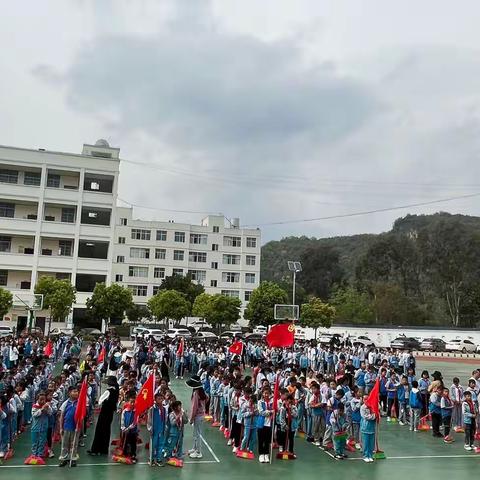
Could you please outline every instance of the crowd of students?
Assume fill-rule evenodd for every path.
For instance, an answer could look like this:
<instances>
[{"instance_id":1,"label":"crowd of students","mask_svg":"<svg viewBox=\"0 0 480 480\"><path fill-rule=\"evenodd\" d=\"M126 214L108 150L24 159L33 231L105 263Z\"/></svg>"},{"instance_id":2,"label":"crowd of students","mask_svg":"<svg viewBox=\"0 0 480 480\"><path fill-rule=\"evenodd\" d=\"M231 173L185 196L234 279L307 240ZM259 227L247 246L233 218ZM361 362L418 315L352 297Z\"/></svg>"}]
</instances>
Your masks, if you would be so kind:
<instances>
[{"instance_id":1,"label":"crowd of students","mask_svg":"<svg viewBox=\"0 0 480 480\"><path fill-rule=\"evenodd\" d=\"M129 350L116 338L107 337L82 345L78 339L62 336L52 341L47 355L47 342L28 336L17 339L3 339L0 344L0 459L9 458L17 435L29 428L32 441L30 463L36 464L54 457L54 442L60 440L60 466L77 466L79 447L85 446L87 430L94 421L95 406L100 409L93 440L86 452L91 455L111 454L111 426L118 422L120 434L116 449L118 454L136 464L138 438L143 420L136 413L136 401L146 380L153 374L155 388L153 401L144 418L150 438L149 463L154 467L181 460L185 456L183 444L185 425L193 424L193 446L186 454L193 459L203 458L201 442L205 417L225 435L227 444L237 456L257 456L260 463L271 463L274 446L282 458L296 459L295 445L302 438L339 459L345 458L348 451L361 450L365 462L373 462L377 424L377 407L366 399L377 384L379 411L381 416L415 432L419 429L431 429L432 435L450 444L454 439L454 432L465 431L465 450L473 450L478 422L478 396L480 389L480 370L475 370L464 387L456 377L450 386L445 383L440 372L416 372L415 358L409 353L348 346L324 347L302 342L289 349L271 349L261 342L244 344L241 352L232 353L226 344L187 341L147 342L138 339ZM187 409L177 398L171 387L170 373L177 378L189 377L185 384L192 389L191 404ZM75 416L81 381L86 378L88 388L87 414L79 428ZM54 370L57 360L62 369Z\"/></svg>"}]
</instances>

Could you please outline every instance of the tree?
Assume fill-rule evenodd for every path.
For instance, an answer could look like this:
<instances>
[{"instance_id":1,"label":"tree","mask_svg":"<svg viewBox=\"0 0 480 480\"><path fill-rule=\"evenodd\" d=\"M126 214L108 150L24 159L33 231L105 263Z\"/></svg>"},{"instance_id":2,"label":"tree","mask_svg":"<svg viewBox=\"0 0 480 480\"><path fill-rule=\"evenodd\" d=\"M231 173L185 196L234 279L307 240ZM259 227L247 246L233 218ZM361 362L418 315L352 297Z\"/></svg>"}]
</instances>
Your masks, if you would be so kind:
<instances>
[{"instance_id":1,"label":"tree","mask_svg":"<svg viewBox=\"0 0 480 480\"><path fill-rule=\"evenodd\" d=\"M131 307L127 308L125 312L127 317L129 321L136 324L140 321L145 318L147 319L151 319L151 313L147 306L143 305L133 304Z\"/></svg>"},{"instance_id":2,"label":"tree","mask_svg":"<svg viewBox=\"0 0 480 480\"><path fill-rule=\"evenodd\" d=\"M200 284L193 282L190 274L184 275L186 276L175 274L177 275L167 276L162 282L159 289L160 291L169 290L175 290L184 294L190 305L193 306L194 303L197 296L205 292L204 287Z\"/></svg>"},{"instance_id":3,"label":"tree","mask_svg":"<svg viewBox=\"0 0 480 480\"><path fill-rule=\"evenodd\" d=\"M328 328L331 326L333 318L335 317L336 311L332 305L322 302L322 300L316 297L312 297L308 303L302 305L300 319L300 326L305 327L314 328L315 332L315 339L317 335L317 329L321 327Z\"/></svg>"},{"instance_id":4,"label":"tree","mask_svg":"<svg viewBox=\"0 0 480 480\"><path fill-rule=\"evenodd\" d=\"M0 319L4 319L3 318L8 312L12 307L13 303L13 296L11 292L5 289L0 287Z\"/></svg>"},{"instance_id":5,"label":"tree","mask_svg":"<svg viewBox=\"0 0 480 480\"><path fill-rule=\"evenodd\" d=\"M187 300L185 295L175 290L160 290L157 294L149 299L148 306L153 315L159 320L163 320L172 319L177 325L181 320L182 318L186 317L190 314L191 308L190 302Z\"/></svg>"},{"instance_id":6,"label":"tree","mask_svg":"<svg viewBox=\"0 0 480 480\"><path fill-rule=\"evenodd\" d=\"M336 319L341 322L350 323L370 324L374 322L375 317L371 300L369 296L366 292L361 292L352 287L336 288L330 299L330 303L336 308Z\"/></svg>"},{"instance_id":7,"label":"tree","mask_svg":"<svg viewBox=\"0 0 480 480\"><path fill-rule=\"evenodd\" d=\"M88 313L91 318L98 320L103 320L108 321L114 324L120 324L125 316L125 311L133 306L132 292L127 288L115 283L107 287L104 283L97 283L94 290L92 297L88 298L86 304Z\"/></svg>"},{"instance_id":8,"label":"tree","mask_svg":"<svg viewBox=\"0 0 480 480\"><path fill-rule=\"evenodd\" d=\"M64 321L70 312L76 299L76 290L68 279L60 280L50 276L43 276L38 281L35 287L35 294L43 294L43 307L50 309L50 319L57 322Z\"/></svg>"},{"instance_id":9,"label":"tree","mask_svg":"<svg viewBox=\"0 0 480 480\"><path fill-rule=\"evenodd\" d=\"M251 326L274 324L274 304L285 304L288 300L288 296L286 292L275 283L265 281L260 283L259 287L253 290L249 303L244 313L244 317L249 320Z\"/></svg>"},{"instance_id":10,"label":"tree","mask_svg":"<svg viewBox=\"0 0 480 480\"><path fill-rule=\"evenodd\" d=\"M193 305L192 312L193 316L199 317L205 320L209 323L207 319L211 316L212 302L212 298L213 296L207 293L202 293L196 297Z\"/></svg>"},{"instance_id":11,"label":"tree","mask_svg":"<svg viewBox=\"0 0 480 480\"><path fill-rule=\"evenodd\" d=\"M228 328L232 324L237 322L240 317L241 301L238 297L229 297L220 294L212 295L211 302L210 315L207 321L214 327L216 326L218 330L223 326Z\"/></svg>"}]
</instances>

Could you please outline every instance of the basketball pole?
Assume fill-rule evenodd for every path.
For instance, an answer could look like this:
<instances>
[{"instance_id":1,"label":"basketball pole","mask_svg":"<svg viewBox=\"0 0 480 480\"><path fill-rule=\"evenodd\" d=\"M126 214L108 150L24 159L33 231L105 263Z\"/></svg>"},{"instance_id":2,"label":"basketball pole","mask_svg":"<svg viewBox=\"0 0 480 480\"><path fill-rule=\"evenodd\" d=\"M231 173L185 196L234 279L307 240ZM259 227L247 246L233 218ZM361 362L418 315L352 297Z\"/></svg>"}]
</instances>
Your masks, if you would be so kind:
<instances>
[{"instance_id":1,"label":"basketball pole","mask_svg":"<svg viewBox=\"0 0 480 480\"><path fill-rule=\"evenodd\" d=\"M295 305L295 298L296 276L296 271L294 268L293 275L293 285L292 300L292 304Z\"/></svg>"}]
</instances>

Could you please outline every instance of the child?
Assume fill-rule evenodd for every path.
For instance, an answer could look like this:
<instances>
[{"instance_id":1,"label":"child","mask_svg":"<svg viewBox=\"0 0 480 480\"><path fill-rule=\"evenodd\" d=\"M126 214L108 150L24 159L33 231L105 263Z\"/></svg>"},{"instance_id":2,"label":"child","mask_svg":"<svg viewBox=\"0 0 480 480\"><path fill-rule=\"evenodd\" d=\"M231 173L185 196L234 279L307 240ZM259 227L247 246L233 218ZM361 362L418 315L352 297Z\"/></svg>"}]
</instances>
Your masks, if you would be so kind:
<instances>
[{"instance_id":1,"label":"child","mask_svg":"<svg viewBox=\"0 0 480 480\"><path fill-rule=\"evenodd\" d=\"M376 422L376 416L364 402L360 407L361 420L360 429L362 436L363 453L363 457L364 461L368 463L374 461L373 458L375 442ZM364 396L364 401L367 400L368 396Z\"/></svg>"},{"instance_id":2,"label":"child","mask_svg":"<svg viewBox=\"0 0 480 480\"><path fill-rule=\"evenodd\" d=\"M40 392L37 398L37 402L33 405L32 410L31 438L32 440L32 456L44 458L45 447L47 443L47 433L49 421L49 416L51 413L51 409L49 404L46 400L46 395L44 392Z\"/></svg>"},{"instance_id":3,"label":"child","mask_svg":"<svg viewBox=\"0 0 480 480\"><path fill-rule=\"evenodd\" d=\"M399 408L397 398L397 391L399 384L397 375L393 372L390 377L387 381L386 385L387 393L387 422L391 421L391 418L394 414L396 419L399 417Z\"/></svg>"},{"instance_id":4,"label":"child","mask_svg":"<svg viewBox=\"0 0 480 480\"><path fill-rule=\"evenodd\" d=\"M165 449L165 456L167 459L172 458L182 459L183 455L183 446L184 426L188 421L188 417L182 408L182 403L179 401L173 401L170 407L171 411L168 416L168 434Z\"/></svg>"},{"instance_id":5,"label":"child","mask_svg":"<svg viewBox=\"0 0 480 480\"><path fill-rule=\"evenodd\" d=\"M399 425L403 426L407 424L407 406L409 399L410 392L410 388L407 377L404 374L401 379L400 384L398 388L397 393L399 405Z\"/></svg>"},{"instance_id":6,"label":"child","mask_svg":"<svg viewBox=\"0 0 480 480\"><path fill-rule=\"evenodd\" d=\"M442 437L442 434L440 432L440 427L442 419L441 412L441 400L443 392L443 387L439 386L436 390L434 390L430 396L430 400L429 409L431 415L432 421L432 433L433 437Z\"/></svg>"},{"instance_id":7,"label":"child","mask_svg":"<svg viewBox=\"0 0 480 480\"><path fill-rule=\"evenodd\" d=\"M271 399L271 392L269 388L266 388L262 394L262 398L258 403L258 410L259 414L257 423L259 460L260 463L269 463L270 459L270 447L272 430L273 408L273 402Z\"/></svg>"},{"instance_id":8,"label":"child","mask_svg":"<svg viewBox=\"0 0 480 480\"><path fill-rule=\"evenodd\" d=\"M464 420L465 438L465 444L464 448L469 451L473 449L476 429L476 419L478 411L477 407L473 401L471 392L467 390L464 394L464 400L462 404L462 412Z\"/></svg>"},{"instance_id":9,"label":"child","mask_svg":"<svg viewBox=\"0 0 480 480\"><path fill-rule=\"evenodd\" d=\"M343 459L348 456L344 454L346 443L346 434L347 422L345 412L345 406L343 403L339 403L337 409L333 411L330 417L330 423L332 427L332 430L335 454L335 458L339 459Z\"/></svg>"},{"instance_id":10,"label":"child","mask_svg":"<svg viewBox=\"0 0 480 480\"><path fill-rule=\"evenodd\" d=\"M418 382L418 386L422 400L422 416L426 416L428 412L429 402L430 401L428 392L429 390L430 382L429 375L428 371L424 370L421 375L420 379Z\"/></svg>"},{"instance_id":11,"label":"child","mask_svg":"<svg viewBox=\"0 0 480 480\"><path fill-rule=\"evenodd\" d=\"M256 433L258 415L257 398L251 394L251 389L248 388L245 393L245 400L242 404L242 416L244 428L244 433L241 445L241 450L246 451L253 452L256 440L257 432ZM249 393L247 396L247 391L248 389Z\"/></svg>"},{"instance_id":12,"label":"child","mask_svg":"<svg viewBox=\"0 0 480 480\"><path fill-rule=\"evenodd\" d=\"M422 409L422 401L419 389L418 388L418 383L416 380L412 380L412 386L411 391L409 396L410 418L410 430L416 432L418 431L418 427L420 418L420 414Z\"/></svg>"},{"instance_id":13,"label":"child","mask_svg":"<svg viewBox=\"0 0 480 480\"><path fill-rule=\"evenodd\" d=\"M154 397L155 404L149 409L147 423L147 429L150 433L152 439L150 449L151 447L150 456L151 454L150 465L153 466L164 466L164 460L163 453L165 442L165 436L167 420L167 412L163 404L164 400L164 395L161 393L156 393Z\"/></svg>"},{"instance_id":14,"label":"child","mask_svg":"<svg viewBox=\"0 0 480 480\"><path fill-rule=\"evenodd\" d=\"M454 377L452 386L450 388L450 396L453 401L452 421L452 425L454 425L455 430L463 429L462 406L464 389L460 384L459 377Z\"/></svg>"},{"instance_id":15,"label":"child","mask_svg":"<svg viewBox=\"0 0 480 480\"><path fill-rule=\"evenodd\" d=\"M311 389L312 395L309 402L309 407L311 412L312 426L312 434L315 446L321 446L325 429L325 425L324 410L322 407L319 385L315 382L312 382Z\"/></svg>"},{"instance_id":16,"label":"child","mask_svg":"<svg viewBox=\"0 0 480 480\"><path fill-rule=\"evenodd\" d=\"M326 403L326 421L325 419L326 427L325 433L324 435L322 445L320 448L325 449L329 448L329 444L332 440L332 427L330 422L330 418L333 411L338 409L339 404L342 400L344 396L344 392L341 388L335 392L335 393Z\"/></svg>"},{"instance_id":17,"label":"child","mask_svg":"<svg viewBox=\"0 0 480 480\"><path fill-rule=\"evenodd\" d=\"M297 426L297 409L295 405L293 394L287 394L280 408L279 416L280 428L284 440L283 445L283 451L291 453L295 459L294 448L294 439Z\"/></svg>"},{"instance_id":18,"label":"child","mask_svg":"<svg viewBox=\"0 0 480 480\"><path fill-rule=\"evenodd\" d=\"M441 402L441 411L442 421L444 428L444 443L451 443L454 441L450 434L451 425L452 421L453 403L449 395L449 388L444 388L442 393Z\"/></svg>"},{"instance_id":19,"label":"child","mask_svg":"<svg viewBox=\"0 0 480 480\"><path fill-rule=\"evenodd\" d=\"M76 427L75 420L75 412L77 404L79 392L78 387L74 386L70 386L68 389L68 399L64 401L60 408L60 433L62 437L61 448L61 453L59 458L60 462L59 467L65 467L71 460L71 466L76 468L76 463L78 459L78 450L79 434L75 434Z\"/></svg>"},{"instance_id":20,"label":"child","mask_svg":"<svg viewBox=\"0 0 480 480\"><path fill-rule=\"evenodd\" d=\"M351 419L351 435L354 440L356 449L360 450L361 447L360 442L360 433L361 415L360 410L362 402L362 390L356 386L354 389L354 398L350 401Z\"/></svg>"},{"instance_id":21,"label":"child","mask_svg":"<svg viewBox=\"0 0 480 480\"><path fill-rule=\"evenodd\" d=\"M136 455L137 445L138 429L135 416L135 401L136 397L135 392L129 392L126 399L126 403L121 414L121 431L123 435L123 445L124 443L123 453L125 456L129 456L134 464L136 463Z\"/></svg>"}]
</instances>

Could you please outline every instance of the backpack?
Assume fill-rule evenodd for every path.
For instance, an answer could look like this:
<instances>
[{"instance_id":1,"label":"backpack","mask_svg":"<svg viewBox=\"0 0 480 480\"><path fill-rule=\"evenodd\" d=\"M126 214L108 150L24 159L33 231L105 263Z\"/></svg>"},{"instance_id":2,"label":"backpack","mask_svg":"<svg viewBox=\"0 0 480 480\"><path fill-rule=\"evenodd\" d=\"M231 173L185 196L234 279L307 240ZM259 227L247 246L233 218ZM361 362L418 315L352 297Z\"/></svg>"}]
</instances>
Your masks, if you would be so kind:
<instances>
[{"instance_id":1,"label":"backpack","mask_svg":"<svg viewBox=\"0 0 480 480\"><path fill-rule=\"evenodd\" d=\"M420 396L420 392L410 392L410 399L409 397L410 403L410 407L413 408L421 408L422 406L422 401Z\"/></svg>"}]
</instances>

